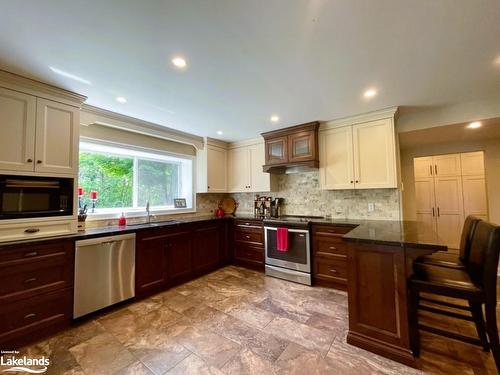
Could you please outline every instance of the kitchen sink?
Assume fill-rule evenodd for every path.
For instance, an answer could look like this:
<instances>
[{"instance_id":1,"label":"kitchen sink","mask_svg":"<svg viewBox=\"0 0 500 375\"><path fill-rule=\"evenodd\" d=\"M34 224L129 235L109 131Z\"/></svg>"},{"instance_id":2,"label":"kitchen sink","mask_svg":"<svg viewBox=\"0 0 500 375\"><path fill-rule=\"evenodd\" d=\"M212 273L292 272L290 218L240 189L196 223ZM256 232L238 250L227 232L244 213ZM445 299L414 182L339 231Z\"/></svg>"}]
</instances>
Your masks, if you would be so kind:
<instances>
[{"instance_id":1,"label":"kitchen sink","mask_svg":"<svg viewBox=\"0 0 500 375\"><path fill-rule=\"evenodd\" d=\"M127 226L133 227L131 226L147 225L154 226L171 225L183 223L183 221L177 220L164 220L160 221L152 221L151 223L143 222L139 223L127 224Z\"/></svg>"}]
</instances>

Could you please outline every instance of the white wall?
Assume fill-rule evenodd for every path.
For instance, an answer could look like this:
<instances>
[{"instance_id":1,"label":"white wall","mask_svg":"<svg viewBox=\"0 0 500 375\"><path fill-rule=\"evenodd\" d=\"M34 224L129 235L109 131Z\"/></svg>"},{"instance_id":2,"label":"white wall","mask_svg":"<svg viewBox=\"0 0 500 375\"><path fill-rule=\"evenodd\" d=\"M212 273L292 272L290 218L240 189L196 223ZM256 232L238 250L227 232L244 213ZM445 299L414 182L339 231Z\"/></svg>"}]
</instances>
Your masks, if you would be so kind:
<instances>
[{"instance_id":1,"label":"white wall","mask_svg":"<svg viewBox=\"0 0 500 375\"><path fill-rule=\"evenodd\" d=\"M483 141L453 143L449 143L416 147L416 148L401 150L401 175L403 183L403 216L405 220L416 220L415 193L413 165L413 158L416 157L452 153L467 152L483 150L485 153L485 165L487 185L489 214L489 221L500 225L500 139L492 139Z\"/></svg>"}]
</instances>

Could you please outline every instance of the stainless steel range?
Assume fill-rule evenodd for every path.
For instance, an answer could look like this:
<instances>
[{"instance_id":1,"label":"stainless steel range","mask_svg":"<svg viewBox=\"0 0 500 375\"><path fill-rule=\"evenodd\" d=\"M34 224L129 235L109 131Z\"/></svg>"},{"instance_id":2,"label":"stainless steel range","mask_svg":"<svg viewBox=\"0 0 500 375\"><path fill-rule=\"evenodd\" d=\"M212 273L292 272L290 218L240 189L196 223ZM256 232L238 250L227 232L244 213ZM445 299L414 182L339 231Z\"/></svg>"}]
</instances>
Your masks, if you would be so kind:
<instances>
[{"instance_id":1,"label":"stainless steel range","mask_svg":"<svg viewBox=\"0 0 500 375\"><path fill-rule=\"evenodd\" d=\"M292 281L308 285L312 285L311 270L310 230L310 220L316 217L300 216L283 216L283 217L264 220L265 246L265 271L267 275ZM286 250L278 250L278 228L286 228L288 231L288 245Z\"/></svg>"}]
</instances>

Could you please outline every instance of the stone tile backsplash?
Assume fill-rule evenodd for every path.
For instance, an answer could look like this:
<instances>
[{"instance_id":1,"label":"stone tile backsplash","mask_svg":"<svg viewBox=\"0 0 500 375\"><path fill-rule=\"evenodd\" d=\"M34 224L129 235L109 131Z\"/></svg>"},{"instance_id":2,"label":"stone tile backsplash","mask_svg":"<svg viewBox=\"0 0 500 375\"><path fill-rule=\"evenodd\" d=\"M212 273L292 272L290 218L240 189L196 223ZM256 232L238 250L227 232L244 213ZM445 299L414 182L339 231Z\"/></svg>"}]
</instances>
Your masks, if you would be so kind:
<instances>
[{"instance_id":1,"label":"stone tile backsplash","mask_svg":"<svg viewBox=\"0 0 500 375\"><path fill-rule=\"evenodd\" d=\"M277 191L260 194L275 197L281 197L285 199L282 213L290 215L304 215L323 216L330 215L335 218L400 220L400 194L398 189L376 189L354 190L321 190L319 184L319 171L282 175L272 175ZM252 212L255 193L237 193L231 194L239 203L238 212ZM369 203L374 203L374 210L369 213L368 208ZM203 197L204 202L209 197Z\"/></svg>"}]
</instances>

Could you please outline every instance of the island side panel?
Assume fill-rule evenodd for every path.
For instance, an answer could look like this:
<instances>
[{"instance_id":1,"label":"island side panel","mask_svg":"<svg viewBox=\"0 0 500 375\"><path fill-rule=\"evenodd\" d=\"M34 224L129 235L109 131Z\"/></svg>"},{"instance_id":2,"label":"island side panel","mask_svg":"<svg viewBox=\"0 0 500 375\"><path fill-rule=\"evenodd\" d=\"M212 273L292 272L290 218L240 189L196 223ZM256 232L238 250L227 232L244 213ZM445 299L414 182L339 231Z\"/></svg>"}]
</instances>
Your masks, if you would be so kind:
<instances>
[{"instance_id":1,"label":"island side panel","mask_svg":"<svg viewBox=\"0 0 500 375\"><path fill-rule=\"evenodd\" d=\"M409 365L414 365L415 360L410 345L409 322L408 316L407 271L405 257L405 249L399 244L392 246L354 242L350 242L348 250L348 293L349 315L349 332L347 338L348 343Z\"/></svg>"}]
</instances>

